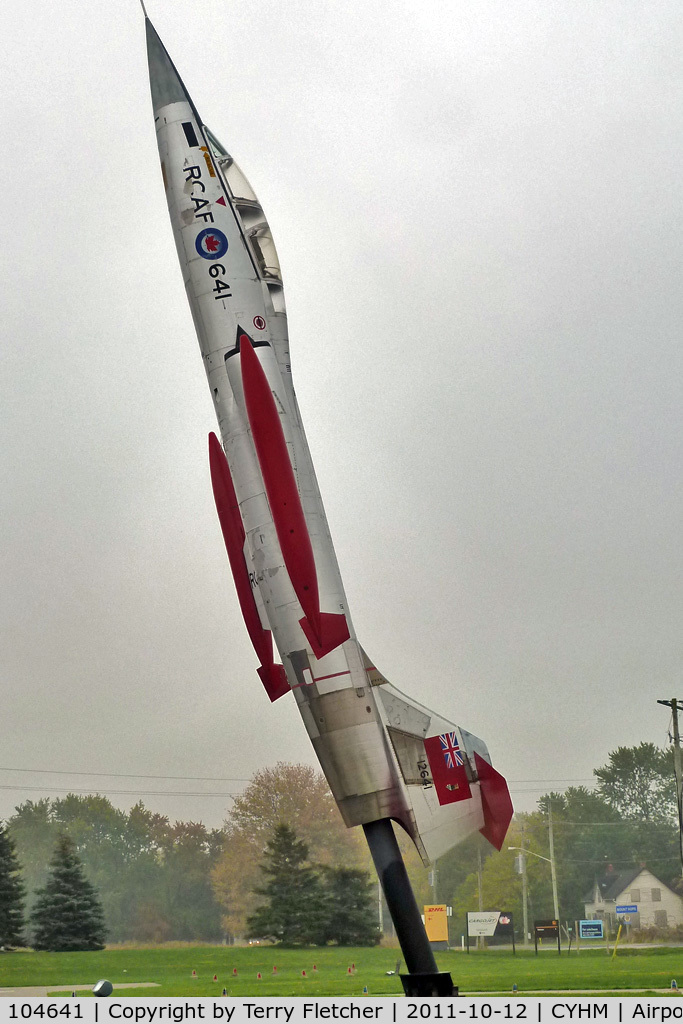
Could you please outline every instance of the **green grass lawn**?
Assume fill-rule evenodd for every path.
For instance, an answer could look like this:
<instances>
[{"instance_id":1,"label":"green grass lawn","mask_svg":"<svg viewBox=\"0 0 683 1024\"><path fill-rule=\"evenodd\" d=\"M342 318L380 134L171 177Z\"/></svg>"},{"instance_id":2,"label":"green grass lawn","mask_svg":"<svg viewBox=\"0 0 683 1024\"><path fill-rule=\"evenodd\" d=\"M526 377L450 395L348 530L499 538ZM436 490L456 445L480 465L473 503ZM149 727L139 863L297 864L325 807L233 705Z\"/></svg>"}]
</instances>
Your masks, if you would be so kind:
<instances>
[{"instance_id":1,"label":"green grass lawn","mask_svg":"<svg viewBox=\"0 0 683 1024\"><path fill-rule=\"evenodd\" d=\"M295 950L264 946L254 947L190 946L186 947L118 948L92 953L46 953L22 952L0 954L0 987L92 985L102 977L112 981L117 997L220 996L224 986L230 996L360 996L367 985L369 996L402 995L400 980L385 973L394 969L400 951L386 948L357 949L321 948ZM582 950L580 954L517 952L491 950L466 954L460 951L437 953L438 968L450 971L462 994L477 992L511 992L514 983L521 994L535 990L628 989L638 992L669 988L672 977L683 987L683 949L621 949L613 960L602 950ZM160 988L115 990L119 983L157 982ZM357 969L353 975L347 971L353 963Z\"/></svg>"}]
</instances>

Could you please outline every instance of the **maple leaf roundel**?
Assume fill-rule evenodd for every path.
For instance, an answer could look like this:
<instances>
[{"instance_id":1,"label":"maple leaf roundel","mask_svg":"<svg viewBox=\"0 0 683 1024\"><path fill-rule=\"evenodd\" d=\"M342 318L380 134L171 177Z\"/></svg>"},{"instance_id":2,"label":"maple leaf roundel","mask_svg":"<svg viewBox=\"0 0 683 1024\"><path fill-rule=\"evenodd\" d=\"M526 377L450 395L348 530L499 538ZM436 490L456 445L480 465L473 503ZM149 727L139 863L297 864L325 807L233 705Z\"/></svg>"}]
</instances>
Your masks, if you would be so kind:
<instances>
[{"instance_id":1,"label":"maple leaf roundel","mask_svg":"<svg viewBox=\"0 0 683 1024\"><path fill-rule=\"evenodd\" d=\"M228 242L227 238L223 232L215 228L206 228L199 233L195 241L195 247L198 254L205 259L212 260L222 257L228 249Z\"/></svg>"}]
</instances>

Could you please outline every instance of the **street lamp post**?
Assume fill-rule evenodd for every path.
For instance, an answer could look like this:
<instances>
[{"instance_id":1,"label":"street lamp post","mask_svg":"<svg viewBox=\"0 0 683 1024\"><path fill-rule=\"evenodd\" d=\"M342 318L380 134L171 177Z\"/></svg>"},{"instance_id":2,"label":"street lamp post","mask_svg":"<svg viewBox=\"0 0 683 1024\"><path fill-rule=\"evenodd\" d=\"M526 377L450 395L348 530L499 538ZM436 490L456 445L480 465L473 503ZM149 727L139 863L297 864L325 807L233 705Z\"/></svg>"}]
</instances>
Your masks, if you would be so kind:
<instances>
[{"instance_id":1,"label":"street lamp post","mask_svg":"<svg viewBox=\"0 0 683 1024\"><path fill-rule=\"evenodd\" d=\"M549 847L549 859L551 867L551 876L553 893L554 907L554 915L559 924L559 905L557 889L557 885L556 866L554 852L554 843L552 813L552 806L549 801L548 806Z\"/></svg>"},{"instance_id":2,"label":"street lamp post","mask_svg":"<svg viewBox=\"0 0 683 1024\"><path fill-rule=\"evenodd\" d=\"M509 850L516 850L520 852L520 862L522 878L523 925L523 946L528 947L528 910L527 887L526 858L525 854L526 852L523 847L508 847Z\"/></svg>"},{"instance_id":3,"label":"street lamp post","mask_svg":"<svg viewBox=\"0 0 683 1024\"><path fill-rule=\"evenodd\" d=\"M549 858L541 855L522 847L510 846L507 850L516 850L521 853L523 901L524 937L524 945L528 944L527 880L526 867L526 855L529 854L547 862L551 864L551 876L553 893L554 911L554 917L557 921L559 926L559 908L557 888L557 882L554 856Z\"/></svg>"}]
</instances>

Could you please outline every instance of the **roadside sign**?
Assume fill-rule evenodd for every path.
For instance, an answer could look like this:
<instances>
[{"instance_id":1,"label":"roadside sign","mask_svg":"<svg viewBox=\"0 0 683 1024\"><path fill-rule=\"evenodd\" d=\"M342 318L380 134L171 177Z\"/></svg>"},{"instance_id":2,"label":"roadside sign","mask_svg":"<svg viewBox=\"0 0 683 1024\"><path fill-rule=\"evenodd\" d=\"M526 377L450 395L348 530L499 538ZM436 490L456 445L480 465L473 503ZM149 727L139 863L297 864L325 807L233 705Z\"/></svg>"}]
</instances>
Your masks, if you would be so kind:
<instances>
[{"instance_id":1,"label":"roadside sign","mask_svg":"<svg viewBox=\"0 0 683 1024\"><path fill-rule=\"evenodd\" d=\"M627 905L617 905L615 909L617 915L629 914L633 914L638 913L638 906L633 904Z\"/></svg>"},{"instance_id":2,"label":"roadside sign","mask_svg":"<svg viewBox=\"0 0 683 1024\"><path fill-rule=\"evenodd\" d=\"M438 942L448 942L448 933L447 910L446 905L430 905L424 907L424 923L428 938L431 943Z\"/></svg>"},{"instance_id":3,"label":"roadside sign","mask_svg":"<svg viewBox=\"0 0 683 1024\"><path fill-rule=\"evenodd\" d=\"M499 917L494 934L497 936L502 936L511 937L514 945L514 935L513 916L512 912L508 912L502 911Z\"/></svg>"},{"instance_id":4,"label":"roadside sign","mask_svg":"<svg viewBox=\"0 0 683 1024\"><path fill-rule=\"evenodd\" d=\"M469 936L493 936L500 917L500 910L485 912L467 912L467 931Z\"/></svg>"},{"instance_id":5,"label":"roadside sign","mask_svg":"<svg viewBox=\"0 0 683 1024\"><path fill-rule=\"evenodd\" d=\"M466 917L467 943L467 952L469 952L471 937L480 936L503 938L511 939L514 955L515 951L514 925L512 912L504 911L480 912L467 912Z\"/></svg>"},{"instance_id":6,"label":"roadside sign","mask_svg":"<svg viewBox=\"0 0 683 1024\"><path fill-rule=\"evenodd\" d=\"M559 921L555 919L534 920L534 941L536 954L538 954L538 941L544 939L553 938L557 940L558 954L561 952L560 945L560 938Z\"/></svg>"},{"instance_id":7,"label":"roadside sign","mask_svg":"<svg viewBox=\"0 0 683 1024\"><path fill-rule=\"evenodd\" d=\"M599 919L591 920L579 920L579 939L604 939L604 930L603 921Z\"/></svg>"}]
</instances>

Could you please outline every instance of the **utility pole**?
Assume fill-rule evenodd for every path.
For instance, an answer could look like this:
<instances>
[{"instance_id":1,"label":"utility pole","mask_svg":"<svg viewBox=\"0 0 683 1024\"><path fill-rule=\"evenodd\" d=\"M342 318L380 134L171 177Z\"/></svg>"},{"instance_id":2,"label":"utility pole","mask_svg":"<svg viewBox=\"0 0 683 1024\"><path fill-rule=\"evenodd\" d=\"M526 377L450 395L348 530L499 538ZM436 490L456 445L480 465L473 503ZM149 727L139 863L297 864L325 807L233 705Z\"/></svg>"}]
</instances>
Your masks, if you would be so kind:
<instances>
[{"instance_id":1,"label":"utility pole","mask_svg":"<svg viewBox=\"0 0 683 1024\"><path fill-rule=\"evenodd\" d=\"M657 700L658 704L670 707L672 712L674 755L674 770L676 785L677 804L679 827L679 853L681 861L682 875L683 873L683 776L681 758L680 735L678 721L678 713L679 709L683 710L683 702L679 702L675 697L670 700Z\"/></svg>"},{"instance_id":2,"label":"utility pole","mask_svg":"<svg viewBox=\"0 0 683 1024\"><path fill-rule=\"evenodd\" d=\"M523 827L521 833L521 847L509 846L507 850L514 850L519 851L519 872L522 876L522 891L524 926L524 945L528 945L528 899L526 862L527 854L550 863L554 906L554 919L559 923L559 907L556 870L554 852L554 840L552 824L552 810L548 803L549 842L550 858L527 849L524 844L525 839Z\"/></svg>"},{"instance_id":3,"label":"utility pole","mask_svg":"<svg viewBox=\"0 0 683 1024\"><path fill-rule=\"evenodd\" d=\"M383 912L383 893L381 883L378 878L378 921L379 931L382 935L384 931Z\"/></svg>"},{"instance_id":4,"label":"utility pole","mask_svg":"<svg viewBox=\"0 0 683 1024\"><path fill-rule=\"evenodd\" d=\"M429 883L432 889L433 904L437 904L437 894L438 872L438 860L434 860L432 869L429 874Z\"/></svg>"},{"instance_id":5,"label":"utility pole","mask_svg":"<svg viewBox=\"0 0 683 1024\"><path fill-rule=\"evenodd\" d=\"M517 847L510 846L507 850L516 850L519 854L518 861L519 867L518 871L522 876L522 893L523 915L523 944L526 948L529 944L528 933L528 899L527 882L526 855L527 851L524 845L525 840L524 827L522 824L520 840L521 846Z\"/></svg>"},{"instance_id":6,"label":"utility pole","mask_svg":"<svg viewBox=\"0 0 683 1024\"><path fill-rule=\"evenodd\" d=\"M479 911L483 911L483 884L482 867L481 846L479 845L477 850L478 858L478 907ZM483 949L485 941L483 936L477 936L477 949Z\"/></svg>"},{"instance_id":7,"label":"utility pole","mask_svg":"<svg viewBox=\"0 0 683 1024\"><path fill-rule=\"evenodd\" d=\"M526 852L523 847L520 855L522 879L523 920L523 926L524 932L523 943L524 947L528 947L529 943L528 930L528 904L527 881L526 856Z\"/></svg>"},{"instance_id":8,"label":"utility pole","mask_svg":"<svg viewBox=\"0 0 683 1024\"><path fill-rule=\"evenodd\" d=\"M549 838L549 846L552 884L554 907L554 916L557 921L559 927L559 908L557 882L556 867L554 853L554 843L551 802L548 800L548 816Z\"/></svg>"}]
</instances>

